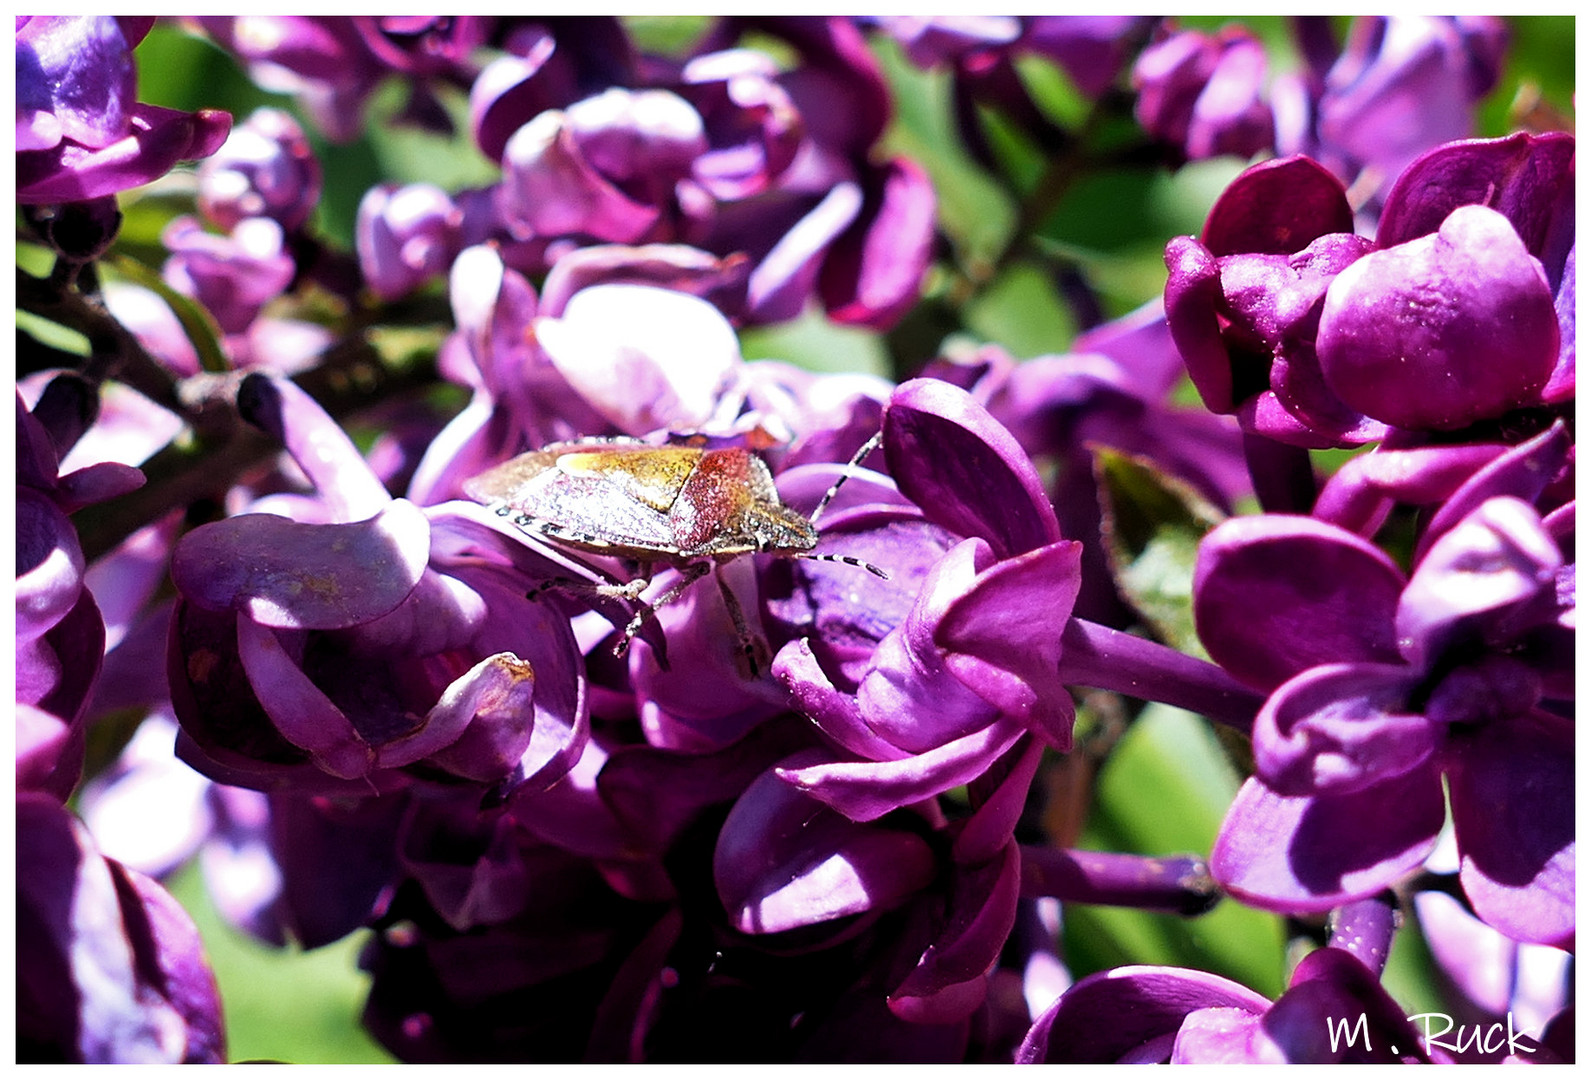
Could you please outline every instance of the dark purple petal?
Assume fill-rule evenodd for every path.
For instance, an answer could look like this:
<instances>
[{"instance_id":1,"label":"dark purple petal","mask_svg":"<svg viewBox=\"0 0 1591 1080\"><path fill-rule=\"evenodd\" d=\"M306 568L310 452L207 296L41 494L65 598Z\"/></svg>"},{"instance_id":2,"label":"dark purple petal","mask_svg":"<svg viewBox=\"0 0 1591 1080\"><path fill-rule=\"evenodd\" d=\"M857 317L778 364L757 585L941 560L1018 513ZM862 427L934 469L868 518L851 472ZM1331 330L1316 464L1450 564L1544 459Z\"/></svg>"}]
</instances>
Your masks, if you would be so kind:
<instances>
[{"instance_id":1,"label":"dark purple petal","mask_svg":"<svg viewBox=\"0 0 1591 1080\"><path fill-rule=\"evenodd\" d=\"M1032 463L1015 438L964 390L939 380L915 379L900 385L892 395L884 418L884 445L891 472L901 490L936 523L959 535L987 539L998 558L1007 558L1060 541L1059 528L1042 483Z\"/></svg>"},{"instance_id":2,"label":"dark purple petal","mask_svg":"<svg viewBox=\"0 0 1591 1080\"><path fill-rule=\"evenodd\" d=\"M1277 688L1256 718L1254 732L1255 772L1279 795L1306 795L1316 792L1349 792L1406 772L1430 759L1440 738L1434 724L1408 704L1419 682L1419 671L1402 665L1324 664L1307 670Z\"/></svg>"},{"instance_id":3,"label":"dark purple petal","mask_svg":"<svg viewBox=\"0 0 1591 1080\"><path fill-rule=\"evenodd\" d=\"M370 520L351 524L302 524L272 515L248 514L205 525L184 536L173 553L172 578L186 597L214 610L236 609L264 625L289 629L336 629L350 627L391 611L414 589L427 562L430 527L423 513L405 500L396 500Z\"/></svg>"},{"instance_id":4,"label":"dark purple petal","mask_svg":"<svg viewBox=\"0 0 1591 1080\"><path fill-rule=\"evenodd\" d=\"M18 1052L20 1060L93 1063L170 1063L220 1060L219 1003L197 950L194 929L163 901L157 911L145 911L137 887L121 892L116 868L100 855L86 829L50 796L24 793L17 798L17 1017Z\"/></svg>"},{"instance_id":5,"label":"dark purple petal","mask_svg":"<svg viewBox=\"0 0 1591 1080\"><path fill-rule=\"evenodd\" d=\"M1298 963L1288 989L1269 1010L1264 1023L1266 1037L1284 1061L1296 1063L1397 1063L1429 1060L1428 1049L1402 1009L1363 962L1341 949L1329 947L1315 950ZM1366 1034L1358 1041L1333 1039L1333 1024L1357 1025L1364 1017Z\"/></svg>"},{"instance_id":6,"label":"dark purple petal","mask_svg":"<svg viewBox=\"0 0 1591 1080\"><path fill-rule=\"evenodd\" d=\"M837 918L891 908L929 883L935 871L933 857L925 841L911 833L854 822L828 809L786 783L772 770L764 773L747 788L725 822L714 853L713 872L720 897L734 927L748 934L775 933ZM816 752L806 752L786 759L778 774L800 769Z\"/></svg>"},{"instance_id":7,"label":"dark purple petal","mask_svg":"<svg viewBox=\"0 0 1591 1080\"><path fill-rule=\"evenodd\" d=\"M1164 300L1170 332L1188 370L1189 376L1206 407L1215 413L1232 413L1238 404L1235 394L1232 359L1223 340L1217 312L1223 298L1220 268L1215 256L1203 244L1191 237L1175 237L1166 244L1165 261L1169 271Z\"/></svg>"},{"instance_id":8,"label":"dark purple petal","mask_svg":"<svg viewBox=\"0 0 1591 1080\"><path fill-rule=\"evenodd\" d=\"M1326 383L1348 404L1371 417L1405 428L1451 430L1536 402L1559 356L1558 325L1551 291L1540 263L1527 252L1509 223L1494 211L1479 207L1459 207L1444 222L1437 233L1368 254L1340 273L1327 292L1316 345Z\"/></svg>"},{"instance_id":9,"label":"dark purple petal","mask_svg":"<svg viewBox=\"0 0 1591 1080\"><path fill-rule=\"evenodd\" d=\"M823 263L832 245L858 218L862 211L864 196L860 186L852 180L841 180L833 185L802 217L782 233L752 271L748 279L747 304L748 318L757 323L777 322L796 317L813 295Z\"/></svg>"},{"instance_id":10,"label":"dark purple petal","mask_svg":"<svg viewBox=\"0 0 1591 1080\"><path fill-rule=\"evenodd\" d=\"M182 1061L186 1064L222 1064L227 1061L221 998L215 978L208 964L199 932L188 913L157 881L137 871L109 862L122 899L124 923L140 963L140 973L183 1020L186 1044Z\"/></svg>"},{"instance_id":11,"label":"dark purple petal","mask_svg":"<svg viewBox=\"0 0 1591 1080\"><path fill-rule=\"evenodd\" d=\"M1016 1053L1017 1064L1157 1062L1169 1061L1174 1037L1188 1015L1200 1009L1233 1009L1260 1016L1271 1006L1267 998L1231 980L1206 972L1154 966L1124 966L1098 972L1080 980L1037 1019Z\"/></svg>"},{"instance_id":12,"label":"dark purple petal","mask_svg":"<svg viewBox=\"0 0 1591 1080\"><path fill-rule=\"evenodd\" d=\"M917 1022L947 1022L970 1015L982 1002L982 996L959 990L947 996L941 992L973 983L984 985L983 977L1000 954L1015 922L1022 861L1014 839L985 864L956 867L943 925L927 947L910 975L890 993L891 1011Z\"/></svg>"},{"instance_id":13,"label":"dark purple petal","mask_svg":"<svg viewBox=\"0 0 1591 1080\"><path fill-rule=\"evenodd\" d=\"M936 195L926 172L907 158L897 158L864 176L864 202L857 221L835 241L820 273L819 291L831 319L840 323L884 330L894 325L917 302L935 234Z\"/></svg>"},{"instance_id":14,"label":"dark purple petal","mask_svg":"<svg viewBox=\"0 0 1591 1080\"><path fill-rule=\"evenodd\" d=\"M1402 573L1382 551L1355 535L1312 519L1281 514L1229 519L1210 532L1201 543L1194 581L1194 616L1200 639L1213 658L1241 681L1268 691L1300 672L1321 663L1362 661L1396 665L1400 660L1392 621L1404 583Z\"/></svg>"},{"instance_id":15,"label":"dark purple petal","mask_svg":"<svg viewBox=\"0 0 1591 1080\"><path fill-rule=\"evenodd\" d=\"M1323 912L1348 901L1375 894L1418 866L1433 849L1445 816L1440 771L1432 765L1341 795L1285 796L1270 790L1257 776L1246 781L1228 812L1211 853L1210 869L1219 884L1242 902L1266 910L1294 913Z\"/></svg>"},{"instance_id":16,"label":"dark purple petal","mask_svg":"<svg viewBox=\"0 0 1591 1080\"><path fill-rule=\"evenodd\" d=\"M1497 638L1529 616L1529 608L1540 608L1543 621L1551 616L1550 603L1556 600L1556 575L1562 561L1556 545L1543 529L1538 515L1527 503L1507 496L1488 500L1430 546L1399 601L1395 622L1401 648L1411 663L1423 667L1434 663L1440 654L1466 627L1479 631L1483 619L1490 637Z\"/></svg>"},{"instance_id":17,"label":"dark purple petal","mask_svg":"<svg viewBox=\"0 0 1591 1080\"><path fill-rule=\"evenodd\" d=\"M1576 325L1575 250L1572 246L1567 255L1560 284L1555 297L1555 305L1560 331L1560 351L1557 363L1542 393L1543 400L1549 404L1557 404L1573 399L1575 387L1575 331Z\"/></svg>"},{"instance_id":18,"label":"dark purple petal","mask_svg":"<svg viewBox=\"0 0 1591 1080\"><path fill-rule=\"evenodd\" d=\"M1451 142L1428 152L1404 170L1388 195L1377 230L1377 247L1389 248L1435 232L1457 207L1474 204L1490 207L1506 217L1528 252L1542 258L1557 201L1573 186L1574 136L1561 131L1536 135L1520 132L1503 138Z\"/></svg>"},{"instance_id":19,"label":"dark purple petal","mask_svg":"<svg viewBox=\"0 0 1591 1080\"><path fill-rule=\"evenodd\" d=\"M1549 486L1560 479L1573 458L1573 437L1561 419L1546 431L1509 449L1478 468L1449 494L1439 496L1443 503L1431 517L1415 548L1413 561L1417 566L1435 541L1491 498L1509 496L1534 504Z\"/></svg>"},{"instance_id":20,"label":"dark purple petal","mask_svg":"<svg viewBox=\"0 0 1591 1080\"><path fill-rule=\"evenodd\" d=\"M335 777L350 779L365 776L376 763L375 751L350 719L301 668L298 657L290 653L276 630L241 617L238 621L238 654L248 680L275 727L290 742L308 752L317 766Z\"/></svg>"},{"instance_id":21,"label":"dark purple petal","mask_svg":"<svg viewBox=\"0 0 1591 1080\"><path fill-rule=\"evenodd\" d=\"M1228 185L1211 209L1199 239L1215 257L1242 253L1292 255L1326 234L1352 234L1354 218L1342 183L1324 167L1308 157L1299 155L1263 162L1249 168Z\"/></svg>"},{"instance_id":22,"label":"dark purple petal","mask_svg":"<svg viewBox=\"0 0 1591 1080\"><path fill-rule=\"evenodd\" d=\"M1460 881L1479 918L1514 939L1571 948L1575 933L1574 739L1569 723L1541 712L1528 717L1483 725L1455 740L1448 769L1456 836L1461 858Z\"/></svg>"}]
</instances>

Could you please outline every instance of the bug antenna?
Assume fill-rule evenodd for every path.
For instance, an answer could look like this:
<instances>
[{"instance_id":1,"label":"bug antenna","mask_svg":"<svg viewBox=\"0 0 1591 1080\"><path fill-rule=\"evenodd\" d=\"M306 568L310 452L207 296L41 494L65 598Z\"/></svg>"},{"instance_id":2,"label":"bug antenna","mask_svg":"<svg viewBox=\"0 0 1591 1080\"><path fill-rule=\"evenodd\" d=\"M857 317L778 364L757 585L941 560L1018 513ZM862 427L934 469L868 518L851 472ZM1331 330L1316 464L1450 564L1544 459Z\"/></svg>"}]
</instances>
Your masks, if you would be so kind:
<instances>
[{"instance_id":1,"label":"bug antenna","mask_svg":"<svg viewBox=\"0 0 1591 1080\"><path fill-rule=\"evenodd\" d=\"M864 569L883 580L889 580L889 574L880 568L857 558L840 554L797 552L791 557L806 559L813 561L838 562Z\"/></svg>"},{"instance_id":2,"label":"bug antenna","mask_svg":"<svg viewBox=\"0 0 1591 1080\"><path fill-rule=\"evenodd\" d=\"M882 438L881 430L868 439L858 450L846 465L841 474L823 496L810 516L809 520L815 528L820 516L846 481L851 477L852 471L874 450L880 445ZM869 569L883 577L888 577L875 568L862 563L855 563Z\"/></svg>"}]
</instances>

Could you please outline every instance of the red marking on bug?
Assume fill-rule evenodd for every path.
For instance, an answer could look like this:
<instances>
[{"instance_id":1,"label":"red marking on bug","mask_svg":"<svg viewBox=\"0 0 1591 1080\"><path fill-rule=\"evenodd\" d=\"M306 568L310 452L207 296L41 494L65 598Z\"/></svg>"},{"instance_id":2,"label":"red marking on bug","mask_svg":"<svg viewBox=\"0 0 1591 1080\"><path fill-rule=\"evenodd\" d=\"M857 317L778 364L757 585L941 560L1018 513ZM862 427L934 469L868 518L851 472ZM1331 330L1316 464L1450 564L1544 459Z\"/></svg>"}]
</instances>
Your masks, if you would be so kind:
<instances>
[{"instance_id":1,"label":"red marking on bug","mask_svg":"<svg viewBox=\"0 0 1591 1080\"><path fill-rule=\"evenodd\" d=\"M808 518L781 502L766 464L748 449L736 447L712 449L686 445L657 446L625 440L589 439L560 442L516 457L463 483L464 491L528 533L576 550L631 560L641 565L638 577L624 585L594 585L559 578L540 588L570 588L635 601L639 607L613 651L621 657L645 621L710 570L744 555L761 554L850 564L888 580L886 571L850 556L814 552L818 537L815 521L853 470L880 443L877 434L857 452ZM717 579L754 677L757 672L754 644L737 601L720 575ZM681 579L650 604L640 599L657 563L680 569Z\"/></svg>"}]
</instances>

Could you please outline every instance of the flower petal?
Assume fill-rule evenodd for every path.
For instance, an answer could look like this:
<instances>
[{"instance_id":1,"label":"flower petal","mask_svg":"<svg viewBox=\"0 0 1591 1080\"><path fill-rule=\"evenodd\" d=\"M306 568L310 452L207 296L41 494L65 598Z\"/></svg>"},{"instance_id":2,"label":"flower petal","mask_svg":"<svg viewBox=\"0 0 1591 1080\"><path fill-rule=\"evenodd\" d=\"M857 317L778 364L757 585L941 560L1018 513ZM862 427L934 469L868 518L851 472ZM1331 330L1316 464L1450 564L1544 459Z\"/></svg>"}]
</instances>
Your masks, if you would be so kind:
<instances>
[{"instance_id":1,"label":"flower petal","mask_svg":"<svg viewBox=\"0 0 1591 1080\"><path fill-rule=\"evenodd\" d=\"M423 512L405 500L394 500L371 520L349 524L305 524L266 514L247 514L204 525L183 537L173 554L171 575L179 590L192 601L213 610L235 609L262 625L290 629L344 629L392 611L418 585L429 551L429 524Z\"/></svg>"},{"instance_id":2,"label":"flower petal","mask_svg":"<svg viewBox=\"0 0 1591 1080\"><path fill-rule=\"evenodd\" d=\"M1287 913L1325 912L1345 902L1370 896L1419 865L1433 848L1445 815L1440 773L1433 765L1341 795L1287 796L1276 793L1255 776L1244 783L1227 814L1211 854L1210 871L1223 888L1253 907Z\"/></svg>"}]
</instances>

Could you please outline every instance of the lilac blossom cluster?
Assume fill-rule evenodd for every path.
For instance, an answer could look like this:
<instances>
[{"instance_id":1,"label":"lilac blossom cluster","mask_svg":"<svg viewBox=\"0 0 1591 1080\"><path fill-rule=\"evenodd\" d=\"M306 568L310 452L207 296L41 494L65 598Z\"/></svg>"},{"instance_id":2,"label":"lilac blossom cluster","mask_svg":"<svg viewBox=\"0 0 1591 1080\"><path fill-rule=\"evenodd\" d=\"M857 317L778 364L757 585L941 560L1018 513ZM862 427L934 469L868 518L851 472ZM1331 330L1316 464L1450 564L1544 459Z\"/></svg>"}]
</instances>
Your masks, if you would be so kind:
<instances>
[{"instance_id":1,"label":"lilac blossom cluster","mask_svg":"<svg viewBox=\"0 0 1591 1080\"><path fill-rule=\"evenodd\" d=\"M365 1028L403 1061L1279 1062L1500 1060L1424 1041L1380 978L1403 917L1416 921L1468 1018L1530 1017L1512 1057L1572 1060L1572 1009L1561 973L1574 939L1574 138L1556 130L1473 138L1475 105L1498 80L1508 29L1496 18L1361 18L1340 47L1325 20L1297 21L1301 72L1272 79L1258 38L1135 17L722 17L679 56L647 52L614 18L237 16L181 20L292 104L242 118L136 104L134 51L153 19L18 18L18 204L55 272L19 275L19 305L88 339L86 357L28 339L17 395L18 1050L24 1061L225 1061L220 997L195 926L159 882L194 856L225 919L265 942L317 948L364 929ZM930 172L893 141L885 51L948 81L954 130L972 160L998 171L1003 138L1076 165L1083 140L1034 97L1033 65L1060 72L1096 115L1136 118L1142 167L1227 154L1256 160L1221 192L1198 235L1168 241L1164 295L1021 362L995 343L912 355L893 380L743 356L741 331L809 315L882 334L916 326L932 276L953 273ZM1131 719L1149 701L1199 714L1240 744L1244 778L1207 853L1084 849L1087 770L1106 712ZM601 457L614 438L656 448L740 447L764 457L782 503L817 526L814 551L723 556L701 582L679 549L654 541L634 564L599 553L656 500L659 475ZM1319 931L1275 1000L1224 975L1140 960L1072 978L1058 923L1074 903L1198 917L1222 900ZM467 136L500 178L475 190L382 181L362 195L349 251L324 236L315 213L328 180L313 145L359 137L379 89L397 81L406 95L396 122ZM571 444L584 543L525 506L477 502L468 482L518 454ZM162 269L100 277L126 193L196 159L194 211L164 226ZM708 501L683 481L664 493L700 532L748 544L768 504L744 484ZM1131 567L1134 528L1194 522L1186 557L1152 597ZM420 362L380 351L379 336L441 299L445 327ZM1155 488L1137 504L1111 479L1123 462ZM1523 1001L1524 968L1556 963L1558 980ZM1339 1046L1333 1023L1362 1017L1366 1038Z\"/></svg>"}]
</instances>

